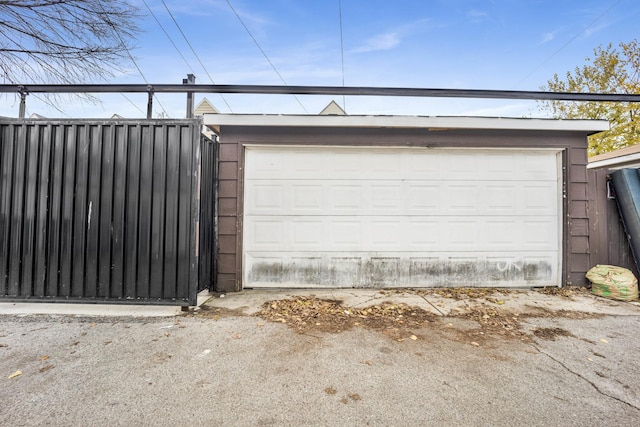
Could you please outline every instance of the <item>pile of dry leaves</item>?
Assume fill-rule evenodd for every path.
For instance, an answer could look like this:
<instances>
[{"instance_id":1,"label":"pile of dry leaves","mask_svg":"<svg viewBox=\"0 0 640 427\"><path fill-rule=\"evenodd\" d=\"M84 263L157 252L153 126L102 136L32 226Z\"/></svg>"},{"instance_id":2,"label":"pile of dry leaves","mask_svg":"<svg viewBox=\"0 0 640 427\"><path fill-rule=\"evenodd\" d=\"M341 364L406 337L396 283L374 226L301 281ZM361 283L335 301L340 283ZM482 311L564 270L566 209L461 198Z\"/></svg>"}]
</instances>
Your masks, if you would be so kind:
<instances>
[{"instance_id":1,"label":"pile of dry leaves","mask_svg":"<svg viewBox=\"0 0 640 427\"><path fill-rule=\"evenodd\" d=\"M256 314L269 321L287 324L300 332L314 330L328 332L340 332L358 326L376 330L385 330L417 328L425 327L430 323L436 321L436 317L423 309L402 304L383 303L362 308L344 307L340 301L326 300L313 297L300 296L295 298L271 301L264 304L263 309Z\"/></svg>"}]
</instances>

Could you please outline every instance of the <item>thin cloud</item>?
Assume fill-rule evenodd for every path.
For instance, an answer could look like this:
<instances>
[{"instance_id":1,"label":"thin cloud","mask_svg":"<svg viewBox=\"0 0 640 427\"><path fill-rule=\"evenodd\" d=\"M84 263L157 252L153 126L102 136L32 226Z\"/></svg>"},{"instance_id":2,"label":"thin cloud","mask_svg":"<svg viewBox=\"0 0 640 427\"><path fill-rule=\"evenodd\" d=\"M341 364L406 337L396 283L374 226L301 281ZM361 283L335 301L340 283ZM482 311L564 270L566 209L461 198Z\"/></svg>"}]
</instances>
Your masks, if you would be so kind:
<instances>
[{"instance_id":1,"label":"thin cloud","mask_svg":"<svg viewBox=\"0 0 640 427\"><path fill-rule=\"evenodd\" d=\"M401 38L397 32L389 32L387 33L379 34L366 40L363 45L357 48L352 50L353 53L362 53L378 51L383 51L392 49L401 43Z\"/></svg>"},{"instance_id":2,"label":"thin cloud","mask_svg":"<svg viewBox=\"0 0 640 427\"><path fill-rule=\"evenodd\" d=\"M548 43L555 39L555 32L549 32L547 33L543 33L541 42L539 43L542 44Z\"/></svg>"},{"instance_id":3,"label":"thin cloud","mask_svg":"<svg viewBox=\"0 0 640 427\"><path fill-rule=\"evenodd\" d=\"M473 23L478 23L483 22L487 19L489 18L489 13L484 11L474 9L467 11L467 18Z\"/></svg>"},{"instance_id":4,"label":"thin cloud","mask_svg":"<svg viewBox=\"0 0 640 427\"><path fill-rule=\"evenodd\" d=\"M401 44L405 38L409 37L416 34L442 27L442 24L435 24L431 19L423 18L398 26L383 33L380 33L367 39L359 46L349 51L351 53L360 53L382 51L390 50Z\"/></svg>"}]
</instances>

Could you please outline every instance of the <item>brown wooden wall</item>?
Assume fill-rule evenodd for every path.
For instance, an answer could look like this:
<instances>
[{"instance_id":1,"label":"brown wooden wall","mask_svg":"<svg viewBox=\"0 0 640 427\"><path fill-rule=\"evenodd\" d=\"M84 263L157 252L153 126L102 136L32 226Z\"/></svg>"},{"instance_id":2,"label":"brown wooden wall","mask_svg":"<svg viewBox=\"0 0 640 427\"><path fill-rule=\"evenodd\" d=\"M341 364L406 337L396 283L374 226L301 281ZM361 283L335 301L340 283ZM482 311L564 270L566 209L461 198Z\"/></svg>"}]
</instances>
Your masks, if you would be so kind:
<instances>
[{"instance_id":1,"label":"brown wooden wall","mask_svg":"<svg viewBox=\"0 0 640 427\"><path fill-rule=\"evenodd\" d=\"M608 176L613 170L606 167L604 168L588 170L589 190L590 265L603 264L614 265L630 269L638 277L637 269L615 200L607 198L607 186Z\"/></svg>"},{"instance_id":2,"label":"brown wooden wall","mask_svg":"<svg viewBox=\"0 0 640 427\"><path fill-rule=\"evenodd\" d=\"M564 183L563 260L563 285L586 285L584 274L590 266L589 249L589 230L586 163L586 134L581 132L480 130L440 130L388 128L372 129L225 126L220 129L219 176L219 193L218 236L219 240L218 269L216 287L218 291L237 291L242 289L242 203L244 167L243 162L243 146L247 144L290 145L333 145L366 146L503 148L555 148L564 149L563 164Z\"/></svg>"}]
</instances>

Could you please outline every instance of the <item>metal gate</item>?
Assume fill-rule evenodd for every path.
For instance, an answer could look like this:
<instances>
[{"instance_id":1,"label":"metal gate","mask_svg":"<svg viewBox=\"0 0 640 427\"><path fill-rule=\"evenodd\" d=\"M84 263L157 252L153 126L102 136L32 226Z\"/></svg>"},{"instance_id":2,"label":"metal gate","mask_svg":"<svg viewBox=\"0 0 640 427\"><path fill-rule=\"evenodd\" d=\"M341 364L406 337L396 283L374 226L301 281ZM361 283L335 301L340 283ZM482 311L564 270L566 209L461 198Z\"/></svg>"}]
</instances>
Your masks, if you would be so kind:
<instances>
[{"instance_id":1,"label":"metal gate","mask_svg":"<svg viewBox=\"0 0 640 427\"><path fill-rule=\"evenodd\" d=\"M198 251L200 185L199 180L201 145L200 120L125 120L107 121L85 120L0 120L0 300L100 302L194 305L198 291L206 281L199 277L199 271L209 272L199 266ZM212 248L204 248L203 254L211 256Z\"/></svg>"}]
</instances>

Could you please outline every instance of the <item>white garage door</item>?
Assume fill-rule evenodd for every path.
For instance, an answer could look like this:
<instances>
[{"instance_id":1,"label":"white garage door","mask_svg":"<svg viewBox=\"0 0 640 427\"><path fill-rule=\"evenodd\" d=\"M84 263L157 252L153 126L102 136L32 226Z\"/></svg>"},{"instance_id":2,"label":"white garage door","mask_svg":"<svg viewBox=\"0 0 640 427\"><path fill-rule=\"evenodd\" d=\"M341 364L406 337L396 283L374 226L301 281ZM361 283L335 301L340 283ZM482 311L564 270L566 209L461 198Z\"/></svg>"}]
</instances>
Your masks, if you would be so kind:
<instances>
[{"instance_id":1,"label":"white garage door","mask_svg":"<svg viewBox=\"0 0 640 427\"><path fill-rule=\"evenodd\" d=\"M559 151L376 148L334 147L246 147L244 192L243 281L245 287L375 287L480 286L518 287L559 284L561 228L560 223Z\"/></svg>"}]
</instances>

